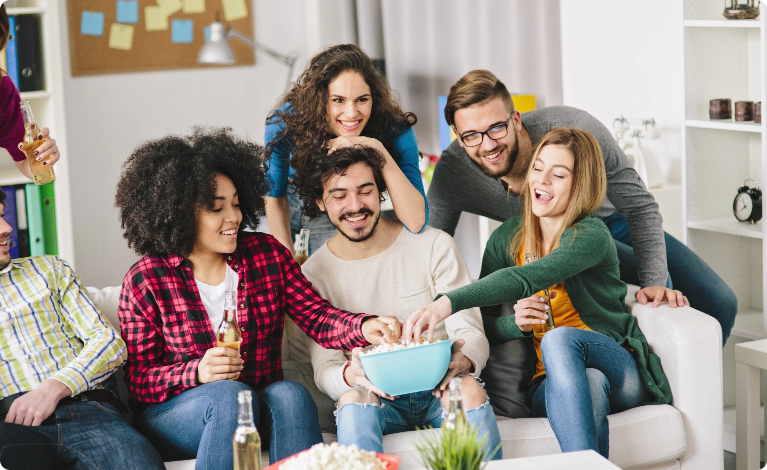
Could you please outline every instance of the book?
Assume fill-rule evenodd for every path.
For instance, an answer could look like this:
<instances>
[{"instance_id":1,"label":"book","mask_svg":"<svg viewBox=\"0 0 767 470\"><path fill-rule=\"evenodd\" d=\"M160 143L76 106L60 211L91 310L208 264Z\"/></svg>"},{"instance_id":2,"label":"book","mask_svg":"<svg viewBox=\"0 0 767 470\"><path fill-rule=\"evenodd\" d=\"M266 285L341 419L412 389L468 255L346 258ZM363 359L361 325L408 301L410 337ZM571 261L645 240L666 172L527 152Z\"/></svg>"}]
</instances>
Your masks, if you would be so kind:
<instances>
[{"instance_id":1,"label":"book","mask_svg":"<svg viewBox=\"0 0 767 470\"><path fill-rule=\"evenodd\" d=\"M45 254L44 243L42 209L42 204L40 190L40 186L33 183L29 183L24 186L26 198L26 204L28 223L30 250L30 256L37 256Z\"/></svg>"},{"instance_id":2,"label":"book","mask_svg":"<svg viewBox=\"0 0 767 470\"><path fill-rule=\"evenodd\" d=\"M43 233L44 250L45 254L52 255L58 255L57 238L57 233L55 207L54 184L50 183L40 186L42 209Z\"/></svg>"},{"instance_id":3,"label":"book","mask_svg":"<svg viewBox=\"0 0 767 470\"><path fill-rule=\"evenodd\" d=\"M16 16L9 16L9 27L10 35L5 50L7 67L6 72L10 77L14 84L18 90L19 84L19 72L17 59L16 40Z\"/></svg>"},{"instance_id":4,"label":"book","mask_svg":"<svg viewBox=\"0 0 767 470\"><path fill-rule=\"evenodd\" d=\"M18 233L17 240L20 258L30 257L30 245L27 214L26 209L26 198L24 186L19 186L15 188L16 196L16 205L17 209L16 213L17 219Z\"/></svg>"},{"instance_id":5,"label":"book","mask_svg":"<svg viewBox=\"0 0 767 470\"><path fill-rule=\"evenodd\" d=\"M18 79L18 88L20 92L26 92L44 90L45 86L42 51L41 20L39 15L20 15L16 17L16 44L17 62L19 74Z\"/></svg>"},{"instance_id":6,"label":"book","mask_svg":"<svg viewBox=\"0 0 767 470\"><path fill-rule=\"evenodd\" d=\"M18 234L19 232L17 222L16 191L13 186L0 188L6 195L4 211L4 220L10 225L12 229L10 237L13 243L9 250L11 258L14 259L19 258Z\"/></svg>"}]
</instances>

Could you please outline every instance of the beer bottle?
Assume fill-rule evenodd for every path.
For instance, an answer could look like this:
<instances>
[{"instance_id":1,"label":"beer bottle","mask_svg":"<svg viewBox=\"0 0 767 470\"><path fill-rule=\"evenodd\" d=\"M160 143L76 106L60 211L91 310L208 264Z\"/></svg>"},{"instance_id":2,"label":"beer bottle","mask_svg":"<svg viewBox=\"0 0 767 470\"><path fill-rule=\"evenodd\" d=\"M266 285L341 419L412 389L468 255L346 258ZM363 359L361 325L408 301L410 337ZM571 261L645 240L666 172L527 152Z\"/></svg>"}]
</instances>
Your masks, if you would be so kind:
<instances>
[{"instance_id":1,"label":"beer bottle","mask_svg":"<svg viewBox=\"0 0 767 470\"><path fill-rule=\"evenodd\" d=\"M310 230L306 229L301 229L299 234L296 235L295 250L295 259L298 264L301 265L308 259L308 254L309 240Z\"/></svg>"},{"instance_id":2,"label":"beer bottle","mask_svg":"<svg viewBox=\"0 0 767 470\"><path fill-rule=\"evenodd\" d=\"M216 332L218 347L226 347L240 351L242 340L242 333L236 319L237 305L237 291L230 290L225 293L225 298L224 317ZM233 379L236 380L239 375Z\"/></svg>"},{"instance_id":3,"label":"beer bottle","mask_svg":"<svg viewBox=\"0 0 767 470\"><path fill-rule=\"evenodd\" d=\"M456 430L459 426L463 426L467 424L467 420L463 409L462 396L462 378L452 378L449 383L449 410L445 424L446 429Z\"/></svg>"},{"instance_id":4,"label":"beer bottle","mask_svg":"<svg viewBox=\"0 0 767 470\"><path fill-rule=\"evenodd\" d=\"M536 338L541 339L545 334L547 332L555 328L554 318L551 303L548 287L542 291L536 293L544 299L546 312L548 317L543 324L533 324L533 333ZM531 263L537 259L536 253L526 253L524 259L524 264L528 264Z\"/></svg>"},{"instance_id":5,"label":"beer bottle","mask_svg":"<svg viewBox=\"0 0 767 470\"><path fill-rule=\"evenodd\" d=\"M21 101L20 106L25 129L25 133L23 143L23 147L33 178L33 182L38 185L42 185L50 183L55 180L55 175L52 166L44 165L44 161L38 161L35 152L47 139L38 140L39 130L34 118L29 101Z\"/></svg>"},{"instance_id":6,"label":"beer bottle","mask_svg":"<svg viewBox=\"0 0 767 470\"><path fill-rule=\"evenodd\" d=\"M261 470L261 443L260 436L254 424L252 409L252 393L248 390L243 390L238 392L238 402L239 406L238 421L238 426L233 437L234 470Z\"/></svg>"}]
</instances>

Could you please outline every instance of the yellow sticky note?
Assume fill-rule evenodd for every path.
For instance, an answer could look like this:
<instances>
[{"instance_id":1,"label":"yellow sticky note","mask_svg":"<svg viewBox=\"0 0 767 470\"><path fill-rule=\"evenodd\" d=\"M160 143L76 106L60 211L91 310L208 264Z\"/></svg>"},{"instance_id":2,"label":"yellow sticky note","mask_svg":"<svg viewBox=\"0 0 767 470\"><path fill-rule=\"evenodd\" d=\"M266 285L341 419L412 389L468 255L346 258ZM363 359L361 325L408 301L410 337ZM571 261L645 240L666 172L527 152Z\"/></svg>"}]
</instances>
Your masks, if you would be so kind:
<instances>
[{"instance_id":1,"label":"yellow sticky note","mask_svg":"<svg viewBox=\"0 0 767 470\"><path fill-rule=\"evenodd\" d=\"M165 31L169 29L169 24L168 17L164 10L159 6L149 6L145 8L145 27L146 31Z\"/></svg>"},{"instance_id":2,"label":"yellow sticky note","mask_svg":"<svg viewBox=\"0 0 767 470\"><path fill-rule=\"evenodd\" d=\"M110 48L128 51L132 49L133 38L134 34L134 26L132 25L113 23L110 29L110 33L108 45Z\"/></svg>"},{"instance_id":3,"label":"yellow sticky note","mask_svg":"<svg viewBox=\"0 0 767 470\"><path fill-rule=\"evenodd\" d=\"M156 0L157 5L164 11L167 16L173 15L182 9L182 4L181 0Z\"/></svg>"},{"instance_id":4,"label":"yellow sticky note","mask_svg":"<svg viewBox=\"0 0 767 470\"><path fill-rule=\"evenodd\" d=\"M205 4L205 0L183 0L183 13L188 14L204 13L206 5Z\"/></svg>"},{"instance_id":5,"label":"yellow sticky note","mask_svg":"<svg viewBox=\"0 0 767 470\"><path fill-rule=\"evenodd\" d=\"M246 18L248 15L247 5L245 0L221 0L224 12L224 19L227 21L233 21L239 19Z\"/></svg>"}]
</instances>

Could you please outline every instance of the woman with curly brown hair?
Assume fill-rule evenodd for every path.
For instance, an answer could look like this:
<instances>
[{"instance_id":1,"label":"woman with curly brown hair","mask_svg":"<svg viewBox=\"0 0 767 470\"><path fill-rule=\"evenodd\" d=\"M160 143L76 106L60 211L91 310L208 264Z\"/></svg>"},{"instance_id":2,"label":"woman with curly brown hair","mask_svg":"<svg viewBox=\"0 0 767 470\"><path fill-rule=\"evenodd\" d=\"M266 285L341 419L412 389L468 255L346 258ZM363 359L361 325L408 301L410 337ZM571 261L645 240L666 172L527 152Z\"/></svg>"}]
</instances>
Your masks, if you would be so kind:
<instances>
[{"instance_id":1,"label":"woman with curly brown hair","mask_svg":"<svg viewBox=\"0 0 767 470\"><path fill-rule=\"evenodd\" d=\"M285 317L287 313L302 330L325 347L345 350L391 339L390 325L398 336L399 324L394 317L375 317L347 312L333 307L306 280L288 250L270 235L244 231L244 227L255 229L262 214L267 183L262 163L264 147L235 137L229 129L195 129L190 136L170 136L140 145L124 164L115 199L127 243L143 257L125 274L118 311L122 335L129 351L125 374L135 415L134 426L151 441L166 461L197 458L197 468L233 468L232 438L237 425L237 392L252 389L259 398L253 400L253 414L264 443L268 443L272 463L322 441L316 406L304 386L283 380L280 357ZM236 319L243 331L240 351L216 346L215 329L223 318L225 293L236 290L237 304Z\"/></svg>"},{"instance_id":2,"label":"woman with curly brown hair","mask_svg":"<svg viewBox=\"0 0 767 470\"><path fill-rule=\"evenodd\" d=\"M310 255L336 234L336 229L313 201L307 201L301 190L301 179L311 177L308 167L314 155L354 145L373 147L385 156L384 176L393 208L398 218L410 232L421 232L428 220L428 208L418 163L420 156L413 127L417 120L415 114L403 112L392 95L388 82L375 68L371 59L358 46L348 44L329 47L312 58L306 69L283 99L279 108L268 116L265 137L269 162L268 175L271 187L266 199L266 215L271 233L294 253L293 238L302 227L310 230L309 251Z\"/></svg>"}]
</instances>

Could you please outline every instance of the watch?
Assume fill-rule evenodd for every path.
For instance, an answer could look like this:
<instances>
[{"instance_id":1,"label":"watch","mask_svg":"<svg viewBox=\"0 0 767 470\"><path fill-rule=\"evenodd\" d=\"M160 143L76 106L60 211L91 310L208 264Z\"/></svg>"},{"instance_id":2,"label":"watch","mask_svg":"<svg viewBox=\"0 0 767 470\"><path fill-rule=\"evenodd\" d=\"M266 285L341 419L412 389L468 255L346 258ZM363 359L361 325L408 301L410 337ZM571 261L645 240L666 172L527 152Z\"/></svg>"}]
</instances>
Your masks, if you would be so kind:
<instances>
[{"instance_id":1,"label":"watch","mask_svg":"<svg viewBox=\"0 0 767 470\"><path fill-rule=\"evenodd\" d=\"M746 180L743 186L739 188L733 204L733 212L736 218L742 222L749 222L754 223L758 221L762 218L762 191L759 189L754 180ZM754 183L749 185L749 182Z\"/></svg>"}]
</instances>

